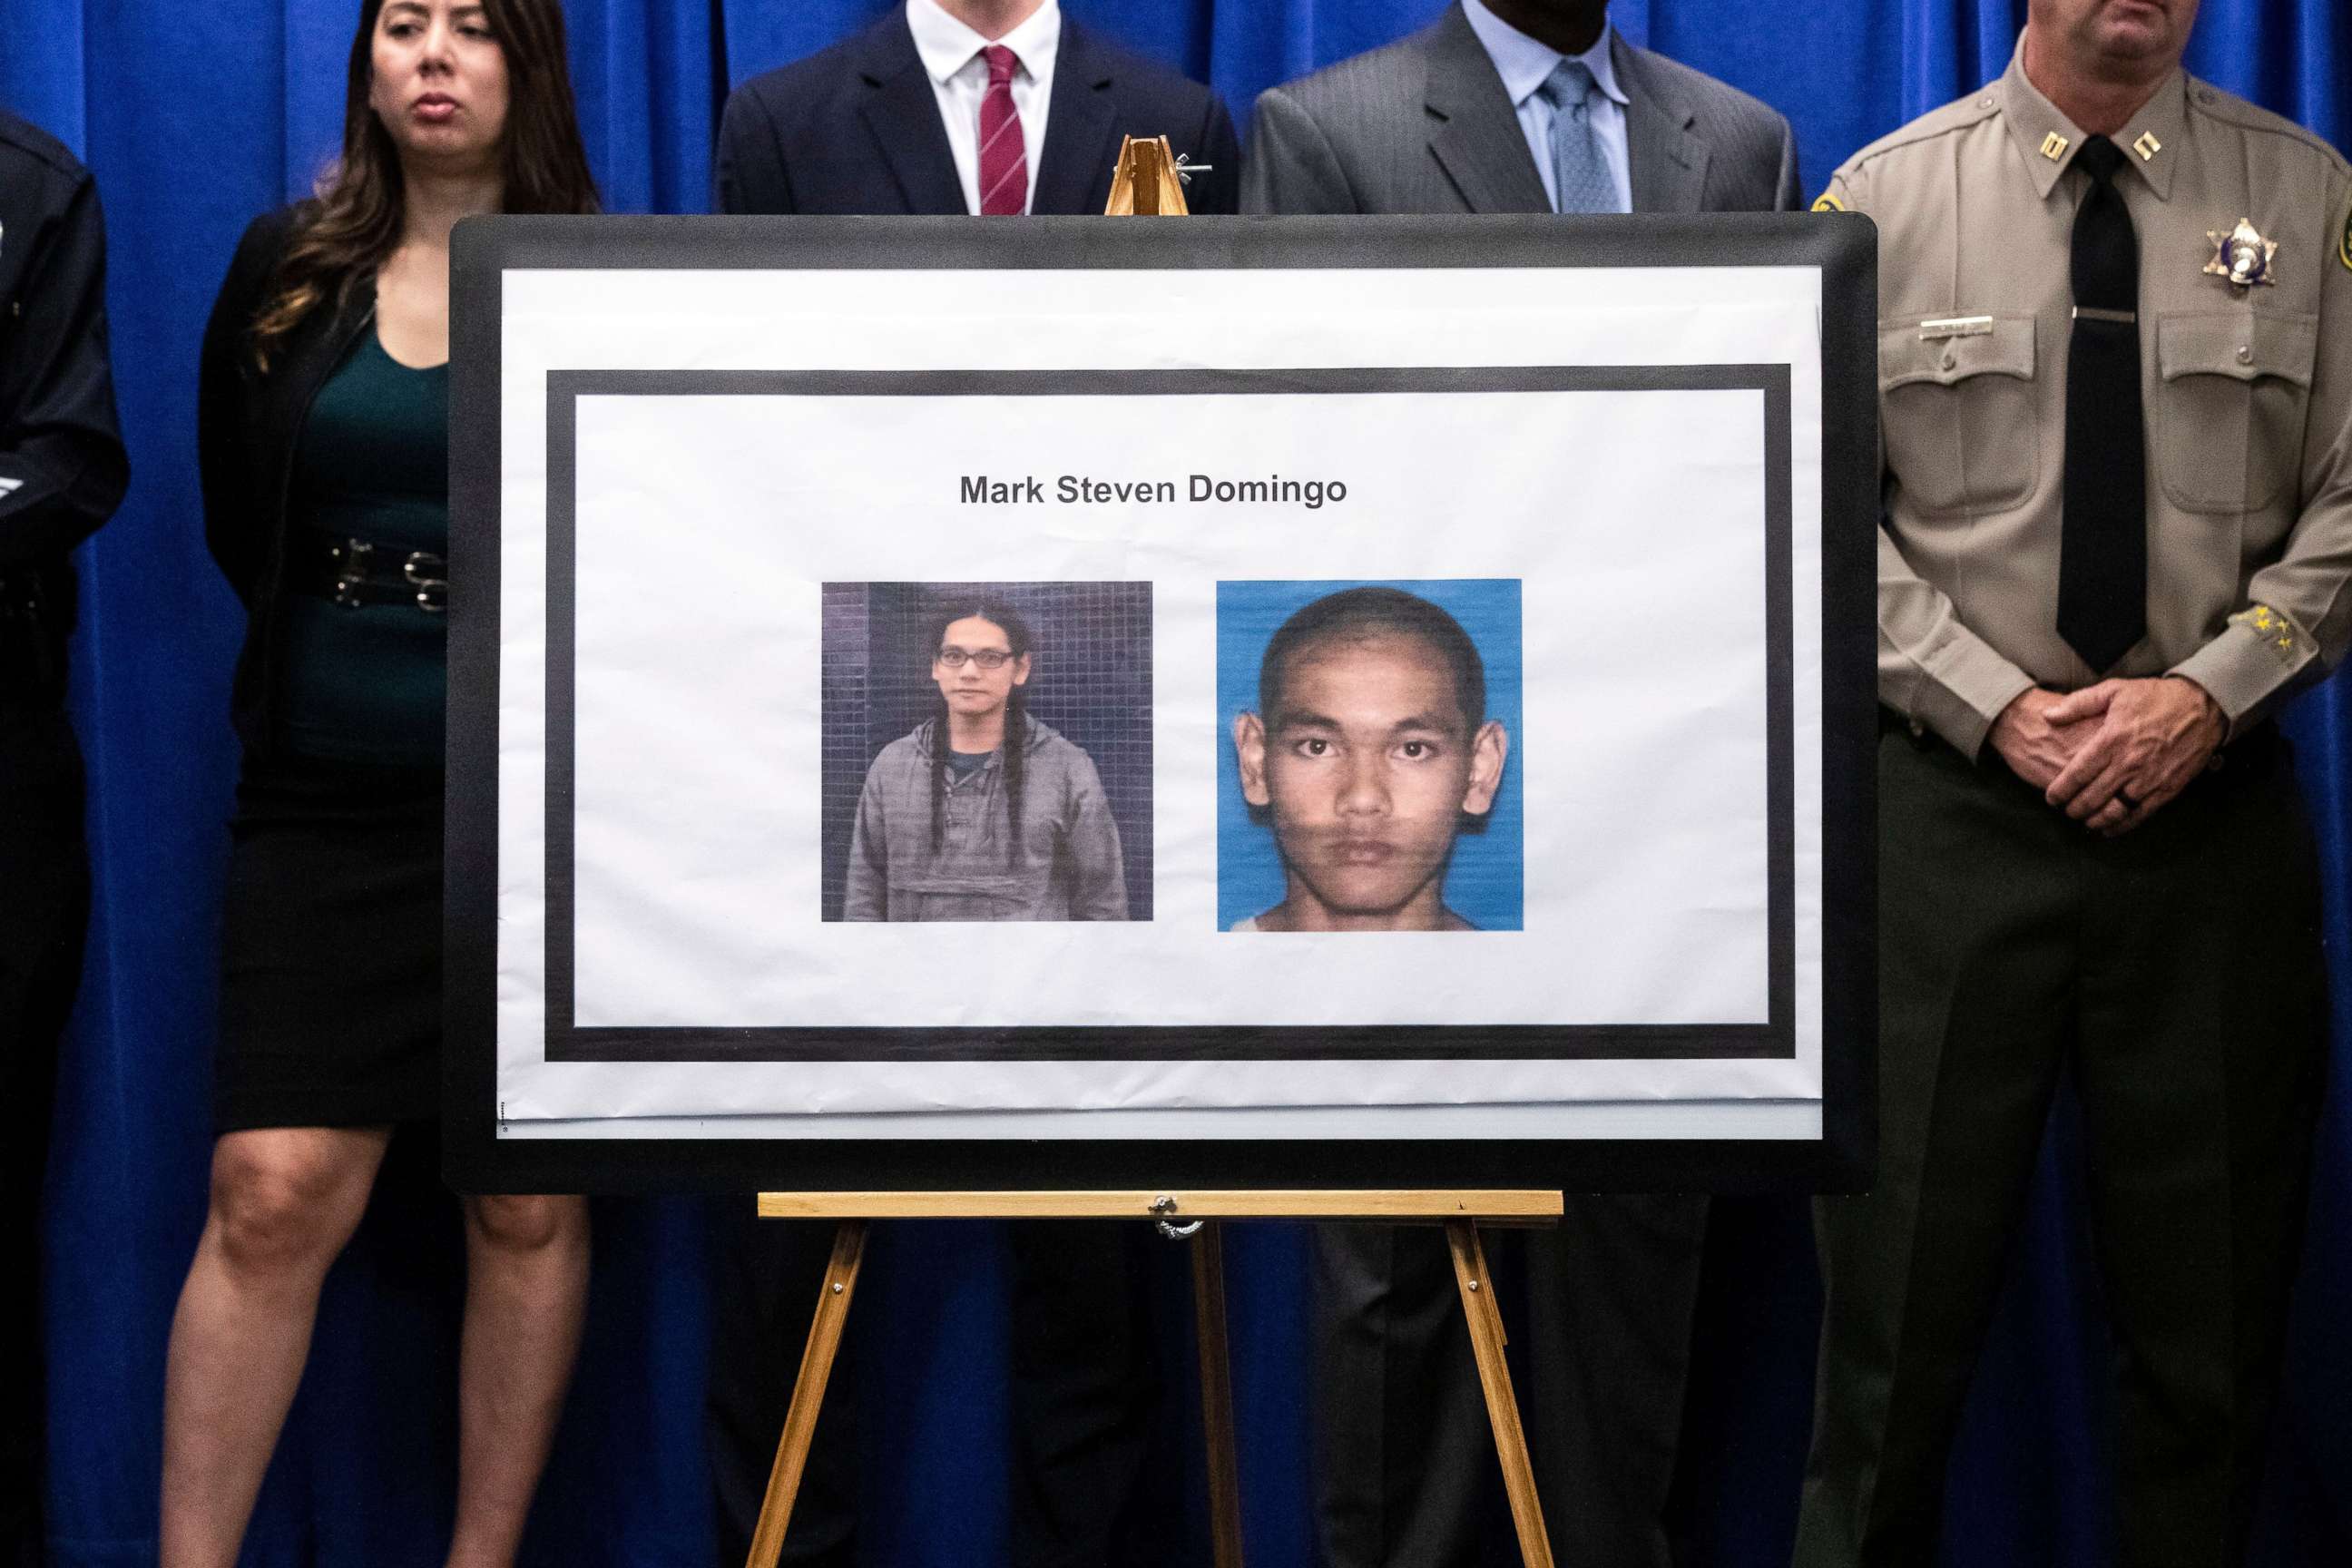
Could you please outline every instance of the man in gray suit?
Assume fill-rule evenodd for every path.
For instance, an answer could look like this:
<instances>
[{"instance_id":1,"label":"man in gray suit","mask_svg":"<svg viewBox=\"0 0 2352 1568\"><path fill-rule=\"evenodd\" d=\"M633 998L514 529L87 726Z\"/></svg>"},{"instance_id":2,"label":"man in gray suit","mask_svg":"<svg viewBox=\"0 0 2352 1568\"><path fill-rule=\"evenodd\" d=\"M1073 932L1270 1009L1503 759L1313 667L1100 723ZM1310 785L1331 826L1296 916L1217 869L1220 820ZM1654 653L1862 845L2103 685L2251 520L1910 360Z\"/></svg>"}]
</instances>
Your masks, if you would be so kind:
<instances>
[{"instance_id":1,"label":"man in gray suit","mask_svg":"<svg viewBox=\"0 0 2352 1568\"><path fill-rule=\"evenodd\" d=\"M1261 95L1243 174L1243 211L1256 214L1603 213L1792 210L1800 204L1796 147L1787 120L1753 98L1616 37L1601 0L1462 0L1427 30ZM1666 1568L1672 1558L1662 1519L1675 1465L1706 1213L1704 1197L1570 1197L1559 1231L1532 1233L1524 1246L1528 1385L1523 1408L1550 1536L1562 1563ZM1330 1226L1317 1231L1313 1253L1317 1534L1329 1568L1465 1564L1476 1557L1485 1490L1496 1474L1490 1436L1445 1247L1436 1229Z\"/></svg>"},{"instance_id":2,"label":"man in gray suit","mask_svg":"<svg viewBox=\"0 0 2352 1568\"><path fill-rule=\"evenodd\" d=\"M1759 101L1706 76L1626 42L1607 25L1605 0L1463 0L1428 29L1261 94L1244 168L1244 211L1272 214L1788 211L1800 205L1796 145L1787 119ZM1580 118L1590 125L1620 198L1612 206L1556 198L1552 125ZM1556 105L1580 86L1585 102Z\"/></svg>"}]
</instances>

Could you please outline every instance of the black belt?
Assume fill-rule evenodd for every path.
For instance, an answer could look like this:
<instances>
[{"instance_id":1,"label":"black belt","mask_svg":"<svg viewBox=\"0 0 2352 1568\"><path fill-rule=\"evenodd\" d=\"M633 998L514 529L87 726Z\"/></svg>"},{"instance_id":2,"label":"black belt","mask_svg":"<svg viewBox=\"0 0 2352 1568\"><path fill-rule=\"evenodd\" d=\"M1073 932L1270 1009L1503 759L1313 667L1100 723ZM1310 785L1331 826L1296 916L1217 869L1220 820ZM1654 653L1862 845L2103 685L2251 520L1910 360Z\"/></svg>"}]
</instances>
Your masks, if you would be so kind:
<instances>
[{"instance_id":1,"label":"black belt","mask_svg":"<svg viewBox=\"0 0 2352 1568\"><path fill-rule=\"evenodd\" d=\"M425 551L405 551L357 538L332 535L310 530L298 530L289 550L288 583L294 591L324 597L347 609L373 605L405 605L434 616L446 612L447 604L446 560L443 556Z\"/></svg>"}]
</instances>

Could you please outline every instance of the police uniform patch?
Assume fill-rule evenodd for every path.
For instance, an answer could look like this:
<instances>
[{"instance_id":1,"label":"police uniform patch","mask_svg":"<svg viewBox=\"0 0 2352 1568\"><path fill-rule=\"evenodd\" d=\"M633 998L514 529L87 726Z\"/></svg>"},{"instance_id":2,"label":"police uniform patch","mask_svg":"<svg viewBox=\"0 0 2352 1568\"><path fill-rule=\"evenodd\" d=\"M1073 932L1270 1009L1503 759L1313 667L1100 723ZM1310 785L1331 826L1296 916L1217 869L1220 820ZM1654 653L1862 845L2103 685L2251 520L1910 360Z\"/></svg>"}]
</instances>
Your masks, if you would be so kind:
<instances>
[{"instance_id":1,"label":"police uniform patch","mask_svg":"<svg viewBox=\"0 0 2352 1568\"><path fill-rule=\"evenodd\" d=\"M2347 208L2342 233L2339 238L2339 258L2347 270L2352 270L2352 208Z\"/></svg>"},{"instance_id":2,"label":"police uniform patch","mask_svg":"<svg viewBox=\"0 0 2352 1568\"><path fill-rule=\"evenodd\" d=\"M1815 212L1843 212L1847 210L1832 193L1825 192L1811 204L1811 210ZM2347 219L2347 245L2352 247L2352 219ZM2352 252L2347 252L2347 265L2352 265Z\"/></svg>"}]
</instances>

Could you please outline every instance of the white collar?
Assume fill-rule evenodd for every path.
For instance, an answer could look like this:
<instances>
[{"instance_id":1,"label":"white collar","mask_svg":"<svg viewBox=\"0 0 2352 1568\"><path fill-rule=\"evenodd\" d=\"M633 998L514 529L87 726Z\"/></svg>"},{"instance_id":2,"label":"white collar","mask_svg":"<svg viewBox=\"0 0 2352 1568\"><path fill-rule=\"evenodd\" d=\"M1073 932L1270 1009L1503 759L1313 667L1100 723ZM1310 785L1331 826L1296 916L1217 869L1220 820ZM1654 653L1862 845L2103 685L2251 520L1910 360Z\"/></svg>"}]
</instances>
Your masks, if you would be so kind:
<instances>
[{"instance_id":1,"label":"white collar","mask_svg":"<svg viewBox=\"0 0 2352 1568\"><path fill-rule=\"evenodd\" d=\"M1599 37L1582 55L1569 57L1505 23L1478 0L1460 0L1466 18L1496 68L1514 107L1520 105L1542 85L1563 58L1573 58L1586 65L1601 92L1622 107L1630 101L1614 77L1612 56L1613 26L1605 19ZM908 0L911 6L929 0Z\"/></svg>"},{"instance_id":2,"label":"white collar","mask_svg":"<svg viewBox=\"0 0 2352 1568\"><path fill-rule=\"evenodd\" d=\"M1062 26L1058 0L1045 0L1036 12L999 39L991 41L946 11L934 0L907 0L906 17L924 69L935 83L943 86L992 41L1003 44L1018 57L1021 68L1033 80L1042 80L1051 75Z\"/></svg>"}]
</instances>

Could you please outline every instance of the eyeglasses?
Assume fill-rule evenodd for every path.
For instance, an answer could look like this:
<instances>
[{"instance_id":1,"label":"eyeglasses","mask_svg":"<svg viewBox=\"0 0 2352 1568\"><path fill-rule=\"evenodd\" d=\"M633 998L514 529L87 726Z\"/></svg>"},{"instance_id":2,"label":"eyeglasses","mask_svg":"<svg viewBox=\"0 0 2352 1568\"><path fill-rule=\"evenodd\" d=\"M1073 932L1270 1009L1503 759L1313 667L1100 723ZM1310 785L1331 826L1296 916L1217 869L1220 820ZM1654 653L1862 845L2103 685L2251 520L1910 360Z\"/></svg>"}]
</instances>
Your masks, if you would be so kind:
<instances>
[{"instance_id":1,"label":"eyeglasses","mask_svg":"<svg viewBox=\"0 0 2352 1568\"><path fill-rule=\"evenodd\" d=\"M1000 649L985 649L971 651L950 645L940 649L936 657L940 664L951 669L960 668L968 661L976 664L982 670L992 672L1000 668L1015 657L1010 651Z\"/></svg>"}]
</instances>

